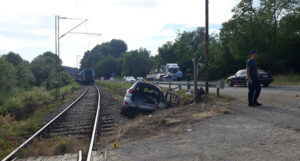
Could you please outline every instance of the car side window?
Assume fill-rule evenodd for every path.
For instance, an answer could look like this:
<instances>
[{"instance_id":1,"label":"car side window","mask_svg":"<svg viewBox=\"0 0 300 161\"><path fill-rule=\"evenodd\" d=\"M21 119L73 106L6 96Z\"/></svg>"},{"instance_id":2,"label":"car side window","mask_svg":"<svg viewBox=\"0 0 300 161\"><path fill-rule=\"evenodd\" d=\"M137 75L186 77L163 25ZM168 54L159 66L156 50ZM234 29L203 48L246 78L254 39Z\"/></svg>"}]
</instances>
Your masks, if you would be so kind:
<instances>
[{"instance_id":1,"label":"car side window","mask_svg":"<svg viewBox=\"0 0 300 161\"><path fill-rule=\"evenodd\" d=\"M246 71L242 71L241 74L241 76L246 76L246 74L247 76Z\"/></svg>"}]
</instances>

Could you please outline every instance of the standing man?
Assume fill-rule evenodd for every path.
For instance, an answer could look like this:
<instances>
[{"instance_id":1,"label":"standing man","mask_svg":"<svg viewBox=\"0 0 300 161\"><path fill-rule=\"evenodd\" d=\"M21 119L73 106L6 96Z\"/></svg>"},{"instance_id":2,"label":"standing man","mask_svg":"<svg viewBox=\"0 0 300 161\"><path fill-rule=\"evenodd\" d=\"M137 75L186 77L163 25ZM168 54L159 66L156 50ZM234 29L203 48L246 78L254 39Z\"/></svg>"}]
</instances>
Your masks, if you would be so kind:
<instances>
[{"instance_id":1,"label":"standing man","mask_svg":"<svg viewBox=\"0 0 300 161\"><path fill-rule=\"evenodd\" d=\"M187 81L191 81L191 78L192 74L189 68L187 68L186 75Z\"/></svg>"},{"instance_id":2,"label":"standing man","mask_svg":"<svg viewBox=\"0 0 300 161\"><path fill-rule=\"evenodd\" d=\"M179 69L176 74L177 80L177 81L181 81L183 76L183 74Z\"/></svg>"},{"instance_id":3,"label":"standing man","mask_svg":"<svg viewBox=\"0 0 300 161\"><path fill-rule=\"evenodd\" d=\"M252 107L261 106L262 104L258 102L257 101L257 100L259 96L261 91L261 87L258 78L258 72L256 62L257 57L258 59L258 52L255 50L253 50L249 53L251 54L251 58L247 60L246 67L247 71L248 89L249 87L248 98L248 105Z\"/></svg>"}]
</instances>

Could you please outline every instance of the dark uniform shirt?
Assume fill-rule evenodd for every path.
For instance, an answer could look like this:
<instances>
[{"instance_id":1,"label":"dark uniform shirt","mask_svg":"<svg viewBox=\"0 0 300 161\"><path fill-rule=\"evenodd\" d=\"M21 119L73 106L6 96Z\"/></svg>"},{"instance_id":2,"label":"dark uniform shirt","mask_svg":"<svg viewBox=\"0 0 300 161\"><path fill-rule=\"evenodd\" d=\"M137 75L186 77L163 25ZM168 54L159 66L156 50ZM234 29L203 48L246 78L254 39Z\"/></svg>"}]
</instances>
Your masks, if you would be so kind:
<instances>
[{"instance_id":1,"label":"dark uniform shirt","mask_svg":"<svg viewBox=\"0 0 300 161\"><path fill-rule=\"evenodd\" d=\"M256 60L251 58L247 60L246 67L250 69L250 78L254 81L258 81L258 76L257 69Z\"/></svg>"}]
</instances>

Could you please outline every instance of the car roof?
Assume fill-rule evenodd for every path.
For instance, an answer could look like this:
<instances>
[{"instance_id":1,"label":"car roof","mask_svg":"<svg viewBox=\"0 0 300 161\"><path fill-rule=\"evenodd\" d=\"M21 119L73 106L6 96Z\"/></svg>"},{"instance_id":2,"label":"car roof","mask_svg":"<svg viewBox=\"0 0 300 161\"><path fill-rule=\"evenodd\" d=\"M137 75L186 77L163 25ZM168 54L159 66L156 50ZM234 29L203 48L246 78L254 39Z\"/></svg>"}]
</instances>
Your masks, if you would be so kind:
<instances>
[{"instance_id":1,"label":"car roof","mask_svg":"<svg viewBox=\"0 0 300 161\"><path fill-rule=\"evenodd\" d=\"M139 85L143 85L149 87L153 87L161 91L161 88L153 84L138 80L138 82L137 80L133 86L135 87Z\"/></svg>"},{"instance_id":2,"label":"car roof","mask_svg":"<svg viewBox=\"0 0 300 161\"><path fill-rule=\"evenodd\" d=\"M261 73L267 73L267 72L261 69L258 69L258 72ZM242 70L238 70L237 72L246 72L246 69L240 69Z\"/></svg>"}]
</instances>

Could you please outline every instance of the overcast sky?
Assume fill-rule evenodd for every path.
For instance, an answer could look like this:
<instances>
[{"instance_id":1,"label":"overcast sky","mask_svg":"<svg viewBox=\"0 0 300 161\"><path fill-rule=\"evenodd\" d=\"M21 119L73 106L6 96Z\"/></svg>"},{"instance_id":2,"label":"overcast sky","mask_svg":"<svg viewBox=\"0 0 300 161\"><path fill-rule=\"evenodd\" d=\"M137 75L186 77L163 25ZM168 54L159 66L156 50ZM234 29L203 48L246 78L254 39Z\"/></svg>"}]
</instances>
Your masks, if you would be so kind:
<instances>
[{"instance_id":1,"label":"overcast sky","mask_svg":"<svg viewBox=\"0 0 300 161\"><path fill-rule=\"evenodd\" d=\"M69 17L89 18L88 22L75 30L78 32L94 32L104 34L100 37L96 36L76 35L67 35L61 39L61 56L64 65L73 66L76 64L76 55L82 56L85 51L91 49L97 44L114 39L123 39L128 45L129 50L133 50L140 47L144 47L151 51L152 55L157 54L157 48L166 42L174 40L178 31L192 30L199 26L204 26L205 20L204 0L7 0L1 1L0 10L0 54L5 54L10 51L18 52L24 59L31 61L35 57L46 51L50 51L54 52L54 15ZM210 28L211 32L218 32L221 24L231 18L232 15L231 10L240 0L210 0ZM76 25L80 21L68 20L61 20L61 33L65 32L72 27Z\"/></svg>"}]
</instances>

